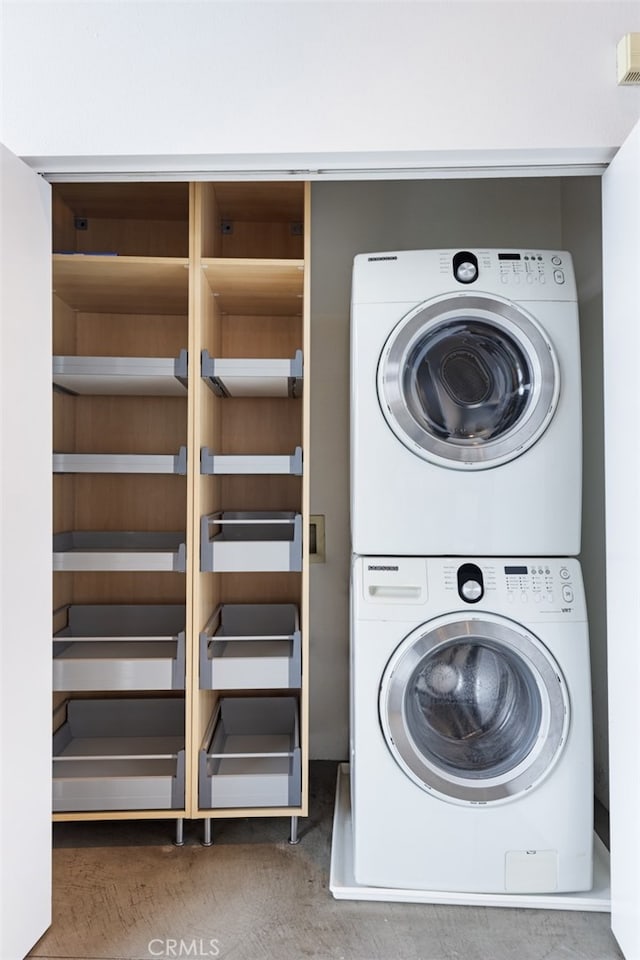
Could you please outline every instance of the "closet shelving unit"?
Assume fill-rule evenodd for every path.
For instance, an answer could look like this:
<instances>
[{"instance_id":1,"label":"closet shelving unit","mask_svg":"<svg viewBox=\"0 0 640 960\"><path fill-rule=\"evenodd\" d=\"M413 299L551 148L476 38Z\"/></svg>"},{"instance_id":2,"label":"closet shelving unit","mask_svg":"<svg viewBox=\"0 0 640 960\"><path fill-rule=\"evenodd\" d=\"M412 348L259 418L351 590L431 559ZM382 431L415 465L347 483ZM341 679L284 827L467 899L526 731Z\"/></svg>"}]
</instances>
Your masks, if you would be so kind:
<instances>
[{"instance_id":1,"label":"closet shelving unit","mask_svg":"<svg viewBox=\"0 0 640 960\"><path fill-rule=\"evenodd\" d=\"M53 805L55 819L159 817L176 819L179 842L189 802L185 786L191 750L188 675L191 614L189 602L189 369L190 190L187 184L61 184L54 189L54 257L53 262L54 352L52 371L54 397L53 684L54 688Z\"/></svg>"},{"instance_id":2,"label":"closet shelving unit","mask_svg":"<svg viewBox=\"0 0 640 960\"><path fill-rule=\"evenodd\" d=\"M198 800L197 816L205 820L205 843L210 843L213 818L233 816L291 816L291 841L296 840L297 818L307 813L308 717L308 547L305 533L308 523L308 385L305 379L309 335L308 312L308 189L302 184L228 184L198 184L196 210L197 257L194 289L201 369L193 410L201 471L196 481L195 510L200 522L199 572L194 581L194 607L198 633L197 695L194 700L194 742L199 748L199 761L193 769L193 794Z\"/></svg>"},{"instance_id":3,"label":"closet shelving unit","mask_svg":"<svg viewBox=\"0 0 640 960\"><path fill-rule=\"evenodd\" d=\"M54 610L53 625L54 730L54 815L56 819L175 818L181 843L183 818L203 819L208 844L214 817L288 816L295 841L298 817L307 813L308 719L308 474L309 396L306 378L309 338L309 188L302 183L58 184L54 186Z\"/></svg>"}]
</instances>

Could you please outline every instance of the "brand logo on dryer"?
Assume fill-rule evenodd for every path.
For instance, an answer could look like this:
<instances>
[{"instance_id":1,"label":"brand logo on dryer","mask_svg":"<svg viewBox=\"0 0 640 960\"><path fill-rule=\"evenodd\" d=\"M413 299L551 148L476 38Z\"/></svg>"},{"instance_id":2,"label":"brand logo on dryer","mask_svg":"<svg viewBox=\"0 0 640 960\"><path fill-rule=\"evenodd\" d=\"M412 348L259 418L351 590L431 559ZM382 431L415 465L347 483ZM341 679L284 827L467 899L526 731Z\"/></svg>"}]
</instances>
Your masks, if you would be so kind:
<instances>
[{"instance_id":1,"label":"brand logo on dryer","mask_svg":"<svg viewBox=\"0 0 640 960\"><path fill-rule=\"evenodd\" d=\"M380 571L399 572L399 565L368 565L367 569L370 571Z\"/></svg>"}]
</instances>

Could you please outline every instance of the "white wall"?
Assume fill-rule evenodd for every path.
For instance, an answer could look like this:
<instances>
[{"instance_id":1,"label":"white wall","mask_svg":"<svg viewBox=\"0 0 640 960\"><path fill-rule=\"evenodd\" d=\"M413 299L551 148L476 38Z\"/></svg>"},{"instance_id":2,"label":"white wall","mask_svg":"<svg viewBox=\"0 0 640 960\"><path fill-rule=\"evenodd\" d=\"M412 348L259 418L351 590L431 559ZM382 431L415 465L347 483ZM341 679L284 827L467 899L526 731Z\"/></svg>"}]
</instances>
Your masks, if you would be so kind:
<instances>
[{"instance_id":1,"label":"white wall","mask_svg":"<svg viewBox=\"0 0 640 960\"><path fill-rule=\"evenodd\" d=\"M573 252L579 296L582 357L583 439L583 512L582 565L588 607L593 687L595 782L595 794L605 807L609 807L607 647L605 540L603 346L601 178L567 178L562 185L562 246Z\"/></svg>"},{"instance_id":2,"label":"white wall","mask_svg":"<svg viewBox=\"0 0 640 960\"><path fill-rule=\"evenodd\" d=\"M71 157L94 158L133 157L169 157L168 166L196 168L237 155L251 156L253 165L272 156L299 163L364 162L409 162L431 157L452 163L452 152L528 151L537 156L609 156L625 137L640 112L640 88L616 86L615 47L622 34L640 29L638 3L609 0L508 0L458 0L299 2L211 2L135 0L4 0L3 7L1 139L17 155L34 158Z\"/></svg>"},{"instance_id":3,"label":"white wall","mask_svg":"<svg viewBox=\"0 0 640 960\"><path fill-rule=\"evenodd\" d=\"M51 537L52 478L43 465L43 452L51 449L51 259L50 252L51 212L50 186L0 145L0 452L0 823L0 957L4 960L22 958L51 922L51 690L52 684L51 641L52 579L50 553L37 548Z\"/></svg>"}]
</instances>

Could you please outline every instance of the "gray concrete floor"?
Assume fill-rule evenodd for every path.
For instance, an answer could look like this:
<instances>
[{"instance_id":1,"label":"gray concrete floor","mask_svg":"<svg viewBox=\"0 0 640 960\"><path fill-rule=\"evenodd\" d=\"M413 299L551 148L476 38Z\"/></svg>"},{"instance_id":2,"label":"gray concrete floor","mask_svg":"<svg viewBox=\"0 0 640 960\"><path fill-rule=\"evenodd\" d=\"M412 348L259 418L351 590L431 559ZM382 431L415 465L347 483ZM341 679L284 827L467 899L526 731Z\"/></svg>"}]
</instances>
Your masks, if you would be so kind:
<instances>
[{"instance_id":1,"label":"gray concrete floor","mask_svg":"<svg viewBox=\"0 0 640 960\"><path fill-rule=\"evenodd\" d=\"M328 888L336 763L312 763L310 818L300 821L300 844L288 845L289 819L214 821L214 846L202 847L202 823L186 822L184 848L173 847L174 827L170 821L55 824L54 833L54 880L53 925L28 956L42 960L156 960L218 957L227 960L519 960L620 960L622 956L609 929L609 914L408 904L335 901Z\"/></svg>"}]
</instances>

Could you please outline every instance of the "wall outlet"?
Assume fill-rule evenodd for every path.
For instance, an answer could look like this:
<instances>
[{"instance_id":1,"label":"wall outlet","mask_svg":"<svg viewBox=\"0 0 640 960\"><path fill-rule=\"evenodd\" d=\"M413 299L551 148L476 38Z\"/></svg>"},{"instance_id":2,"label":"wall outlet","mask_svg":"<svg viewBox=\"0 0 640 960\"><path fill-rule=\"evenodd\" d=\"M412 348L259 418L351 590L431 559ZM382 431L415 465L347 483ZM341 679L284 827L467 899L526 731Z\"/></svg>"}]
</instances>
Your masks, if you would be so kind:
<instances>
[{"instance_id":1,"label":"wall outlet","mask_svg":"<svg viewBox=\"0 0 640 960\"><path fill-rule=\"evenodd\" d=\"M326 563L325 526L325 515L311 515L309 523L309 562Z\"/></svg>"}]
</instances>

